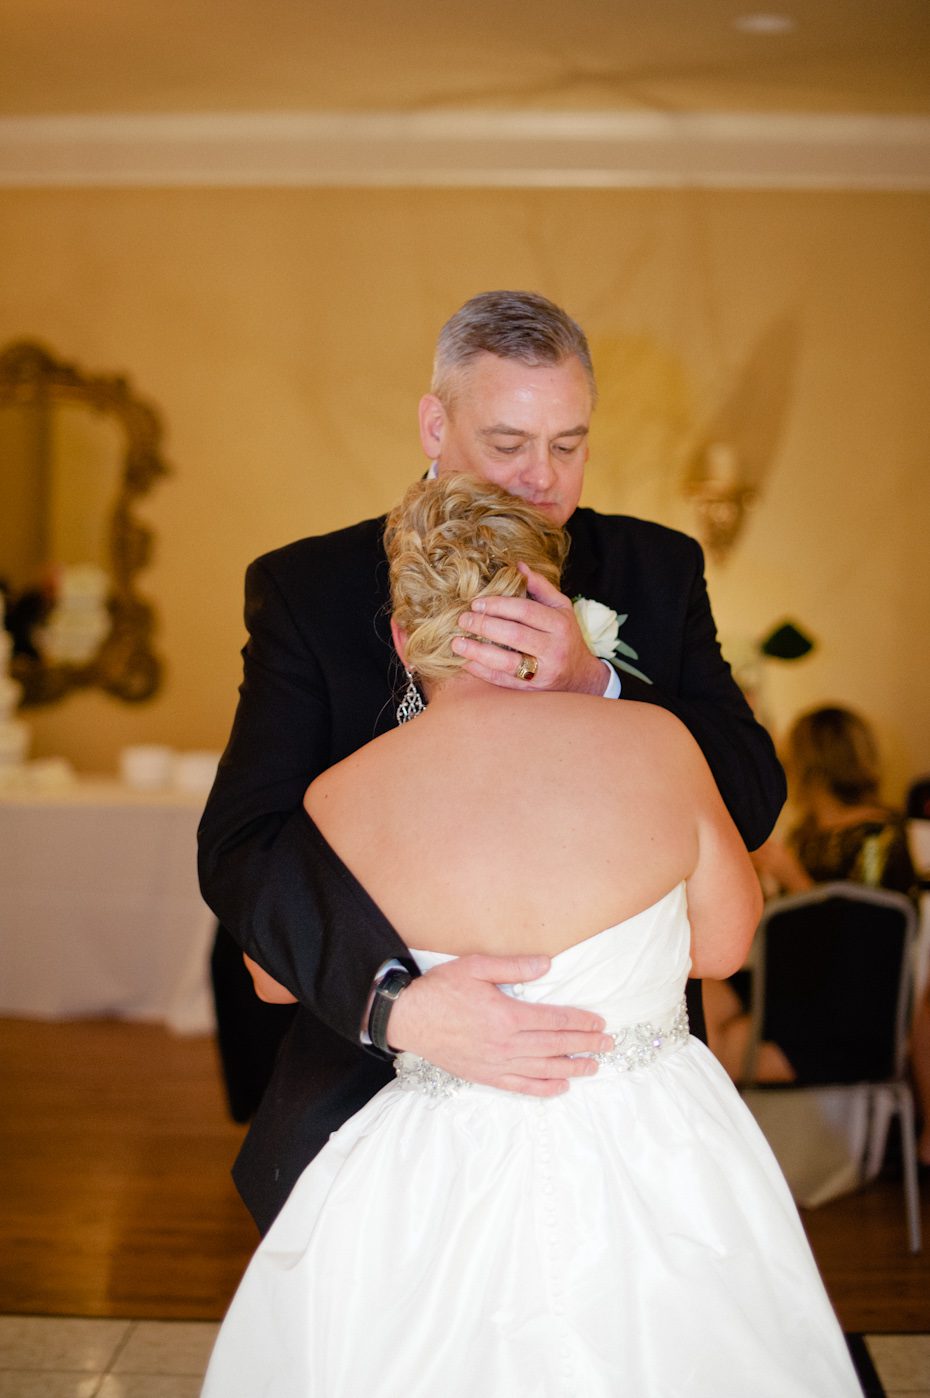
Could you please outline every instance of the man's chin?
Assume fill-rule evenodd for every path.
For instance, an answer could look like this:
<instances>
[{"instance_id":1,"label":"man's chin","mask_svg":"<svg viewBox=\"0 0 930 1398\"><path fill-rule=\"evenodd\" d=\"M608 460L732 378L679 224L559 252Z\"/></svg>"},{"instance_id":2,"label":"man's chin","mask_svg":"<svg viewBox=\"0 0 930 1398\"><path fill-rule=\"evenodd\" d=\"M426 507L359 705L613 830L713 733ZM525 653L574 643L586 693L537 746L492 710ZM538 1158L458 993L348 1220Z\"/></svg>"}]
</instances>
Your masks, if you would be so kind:
<instances>
[{"instance_id":1,"label":"man's chin","mask_svg":"<svg viewBox=\"0 0 930 1398\"><path fill-rule=\"evenodd\" d=\"M565 524L571 513L561 502L539 502L527 499L526 503L531 505L543 514L555 524L561 526Z\"/></svg>"}]
</instances>

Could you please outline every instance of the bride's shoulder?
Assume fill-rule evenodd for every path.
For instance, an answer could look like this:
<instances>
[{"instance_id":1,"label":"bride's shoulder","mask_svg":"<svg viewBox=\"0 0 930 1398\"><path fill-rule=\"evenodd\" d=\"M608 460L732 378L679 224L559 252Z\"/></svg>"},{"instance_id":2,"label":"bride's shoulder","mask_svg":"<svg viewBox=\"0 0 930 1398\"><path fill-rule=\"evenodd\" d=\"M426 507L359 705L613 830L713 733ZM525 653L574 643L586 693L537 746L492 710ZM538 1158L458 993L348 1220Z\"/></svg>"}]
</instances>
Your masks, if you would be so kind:
<instances>
[{"instance_id":1,"label":"bride's shoulder","mask_svg":"<svg viewBox=\"0 0 930 1398\"><path fill-rule=\"evenodd\" d=\"M616 733L619 747L628 755L632 749L648 762L656 775L666 769L683 777L690 774L699 781L707 765L703 753L687 726L675 715L660 705L622 699L612 703L603 717L603 733Z\"/></svg>"},{"instance_id":2,"label":"bride's shoulder","mask_svg":"<svg viewBox=\"0 0 930 1398\"><path fill-rule=\"evenodd\" d=\"M646 742L671 743L682 750L697 746L686 725L671 712L657 704L621 698L605 699L563 692L548 695L552 721L557 724L572 724L583 721L586 730L596 729L606 733L633 735Z\"/></svg>"},{"instance_id":3,"label":"bride's shoulder","mask_svg":"<svg viewBox=\"0 0 930 1398\"><path fill-rule=\"evenodd\" d=\"M683 748L696 745L695 741L687 727L677 716L661 705L633 700L621 699L608 703L613 722L623 726L648 740L674 743Z\"/></svg>"},{"instance_id":4,"label":"bride's shoulder","mask_svg":"<svg viewBox=\"0 0 930 1398\"><path fill-rule=\"evenodd\" d=\"M376 755L372 750L383 738L376 738L370 743L350 754L313 778L306 790L303 805L312 818L326 807L336 808L342 800L356 801L360 782L364 784L371 780L371 769L377 768Z\"/></svg>"}]
</instances>

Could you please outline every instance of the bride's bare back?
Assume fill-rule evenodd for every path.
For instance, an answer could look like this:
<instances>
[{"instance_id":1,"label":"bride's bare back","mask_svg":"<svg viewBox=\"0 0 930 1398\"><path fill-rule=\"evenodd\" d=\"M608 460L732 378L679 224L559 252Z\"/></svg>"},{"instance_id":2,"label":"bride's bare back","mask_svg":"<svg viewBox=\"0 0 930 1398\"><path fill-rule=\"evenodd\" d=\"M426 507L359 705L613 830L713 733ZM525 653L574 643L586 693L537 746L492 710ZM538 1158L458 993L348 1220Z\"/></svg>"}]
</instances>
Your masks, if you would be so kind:
<instances>
[{"instance_id":1,"label":"bride's bare back","mask_svg":"<svg viewBox=\"0 0 930 1398\"><path fill-rule=\"evenodd\" d=\"M458 954L555 953L650 906L679 881L687 879L697 974L719 974L719 958L738 966L755 918L756 879L695 742L676 718L655 706L563 694L514 694L463 675L440 690L417 720L376 740L318 778L306 793L307 812L409 945Z\"/></svg>"}]
</instances>

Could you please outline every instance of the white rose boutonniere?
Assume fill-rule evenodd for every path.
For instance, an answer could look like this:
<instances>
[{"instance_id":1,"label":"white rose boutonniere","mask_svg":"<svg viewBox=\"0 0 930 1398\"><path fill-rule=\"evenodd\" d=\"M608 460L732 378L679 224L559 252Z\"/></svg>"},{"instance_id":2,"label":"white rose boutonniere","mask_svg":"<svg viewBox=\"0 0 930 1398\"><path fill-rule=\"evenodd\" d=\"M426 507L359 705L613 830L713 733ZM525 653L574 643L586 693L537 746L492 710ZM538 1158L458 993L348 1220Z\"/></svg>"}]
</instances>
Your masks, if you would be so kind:
<instances>
[{"instance_id":1,"label":"white rose boutonniere","mask_svg":"<svg viewBox=\"0 0 930 1398\"><path fill-rule=\"evenodd\" d=\"M633 675L647 683L652 683L648 676L628 662L639 658L637 652L619 637L619 630L628 618L628 614L621 615L604 604L595 600L578 596L573 601L573 609L583 637L593 654L612 663L616 668Z\"/></svg>"}]
</instances>

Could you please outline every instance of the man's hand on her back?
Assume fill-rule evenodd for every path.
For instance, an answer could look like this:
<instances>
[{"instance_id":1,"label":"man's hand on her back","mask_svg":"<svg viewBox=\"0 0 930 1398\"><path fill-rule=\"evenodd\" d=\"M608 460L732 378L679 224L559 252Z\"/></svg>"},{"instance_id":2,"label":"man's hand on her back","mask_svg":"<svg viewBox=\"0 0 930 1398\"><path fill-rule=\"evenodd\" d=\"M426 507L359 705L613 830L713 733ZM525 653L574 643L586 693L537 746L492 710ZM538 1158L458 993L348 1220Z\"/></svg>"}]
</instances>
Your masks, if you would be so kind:
<instances>
[{"instance_id":1,"label":"man's hand on her back","mask_svg":"<svg viewBox=\"0 0 930 1398\"><path fill-rule=\"evenodd\" d=\"M545 956L498 957L471 954L439 965L414 980L393 1005L386 1035L393 1049L409 1051L461 1078L509 1091L544 1097L555 1096L567 1090L570 1078L591 1075L599 1066L591 1059L568 1056L604 1052L614 1047L600 1016L585 1010L526 1002L498 988L535 980L547 971L551 961Z\"/></svg>"}]
</instances>

